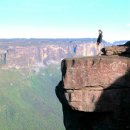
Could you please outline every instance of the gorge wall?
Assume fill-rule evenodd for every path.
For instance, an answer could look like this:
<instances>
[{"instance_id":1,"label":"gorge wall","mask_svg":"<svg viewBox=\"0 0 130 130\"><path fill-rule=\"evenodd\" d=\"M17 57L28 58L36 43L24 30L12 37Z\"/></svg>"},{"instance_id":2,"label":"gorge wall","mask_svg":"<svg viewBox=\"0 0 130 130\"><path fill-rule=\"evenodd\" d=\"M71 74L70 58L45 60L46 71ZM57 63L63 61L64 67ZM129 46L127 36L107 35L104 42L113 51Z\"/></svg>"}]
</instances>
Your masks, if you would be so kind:
<instances>
[{"instance_id":1,"label":"gorge wall","mask_svg":"<svg viewBox=\"0 0 130 130\"><path fill-rule=\"evenodd\" d=\"M96 51L96 48L95 43L83 43L77 44L76 52L74 55L74 49L75 45L74 43L58 44L54 44L49 43L51 44L40 44L22 46L16 45L11 44L4 47L4 49L0 47L0 64L3 65L4 68L17 68L30 67L41 66L45 66L51 63L55 63L53 64L59 63L63 58L70 57L68 58L74 57L72 56L79 57L86 56L95 55ZM2 45L4 45L3 43Z\"/></svg>"},{"instance_id":2,"label":"gorge wall","mask_svg":"<svg viewBox=\"0 0 130 130\"><path fill-rule=\"evenodd\" d=\"M68 59L64 59L61 65L62 77L62 81L57 85L56 90L56 94L63 106L63 111L64 119L63 119L66 130L129 130L130 128L130 70L130 58L126 55L121 56L117 55L125 52L129 53L128 47L123 47L116 46L118 47L109 47L105 49L107 56L76 58ZM117 53L109 53L113 51Z\"/></svg>"}]
</instances>

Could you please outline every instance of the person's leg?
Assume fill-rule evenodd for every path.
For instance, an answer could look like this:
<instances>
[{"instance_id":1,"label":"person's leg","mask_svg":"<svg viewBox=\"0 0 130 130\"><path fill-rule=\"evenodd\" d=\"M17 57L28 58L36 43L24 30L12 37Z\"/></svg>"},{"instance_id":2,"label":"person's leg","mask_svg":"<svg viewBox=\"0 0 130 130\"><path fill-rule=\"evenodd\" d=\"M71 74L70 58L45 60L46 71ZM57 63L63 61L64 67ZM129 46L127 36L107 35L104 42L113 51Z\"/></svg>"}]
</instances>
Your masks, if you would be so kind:
<instances>
[{"instance_id":1,"label":"person's leg","mask_svg":"<svg viewBox=\"0 0 130 130\"><path fill-rule=\"evenodd\" d=\"M99 53L99 43L97 43L96 46L96 54L98 57Z\"/></svg>"}]
</instances>

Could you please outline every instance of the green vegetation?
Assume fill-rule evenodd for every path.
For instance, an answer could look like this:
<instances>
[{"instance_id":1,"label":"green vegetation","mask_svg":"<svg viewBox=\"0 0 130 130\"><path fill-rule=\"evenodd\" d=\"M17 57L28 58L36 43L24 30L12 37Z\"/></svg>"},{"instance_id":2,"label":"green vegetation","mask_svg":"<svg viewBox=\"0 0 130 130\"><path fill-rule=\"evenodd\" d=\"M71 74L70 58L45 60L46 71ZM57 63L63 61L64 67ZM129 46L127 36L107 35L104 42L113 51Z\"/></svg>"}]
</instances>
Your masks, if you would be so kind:
<instances>
[{"instance_id":1,"label":"green vegetation","mask_svg":"<svg viewBox=\"0 0 130 130\"><path fill-rule=\"evenodd\" d=\"M55 94L55 87L58 83L59 82L61 77L60 70L57 65L51 65L47 67L40 69L37 68L32 71L26 70L0 70L0 130L64 130L62 114L62 109L60 104Z\"/></svg>"}]
</instances>

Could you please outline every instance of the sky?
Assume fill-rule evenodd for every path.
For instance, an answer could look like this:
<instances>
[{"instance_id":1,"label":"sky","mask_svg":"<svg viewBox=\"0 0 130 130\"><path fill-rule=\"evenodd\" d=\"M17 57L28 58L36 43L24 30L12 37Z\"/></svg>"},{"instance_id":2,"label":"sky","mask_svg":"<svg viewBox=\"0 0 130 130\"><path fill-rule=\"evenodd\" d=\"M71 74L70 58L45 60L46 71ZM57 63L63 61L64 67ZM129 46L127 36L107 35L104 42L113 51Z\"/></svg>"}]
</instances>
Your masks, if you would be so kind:
<instances>
[{"instance_id":1,"label":"sky","mask_svg":"<svg viewBox=\"0 0 130 130\"><path fill-rule=\"evenodd\" d=\"M98 35L98 29L101 29L103 32L103 39L110 42L120 40L130 40L130 0L0 0L0 38L96 38Z\"/></svg>"}]
</instances>

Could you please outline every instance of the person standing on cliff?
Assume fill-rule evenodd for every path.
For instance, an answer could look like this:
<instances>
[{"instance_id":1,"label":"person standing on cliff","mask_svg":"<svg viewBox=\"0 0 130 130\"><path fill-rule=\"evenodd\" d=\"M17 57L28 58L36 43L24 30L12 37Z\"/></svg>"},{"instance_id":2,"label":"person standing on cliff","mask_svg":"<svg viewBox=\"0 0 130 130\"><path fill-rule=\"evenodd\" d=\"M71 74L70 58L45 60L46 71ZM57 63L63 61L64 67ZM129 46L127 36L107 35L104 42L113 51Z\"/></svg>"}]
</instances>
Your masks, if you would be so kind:
<instances>
[{"instance_id":1,"label":"person standing on cliff","mask_svg":"<svg viewBox=\"0 0 130 130\"><path fill-rule=\"evenodd\" d=\"M74 45L73 48L73 57L76 56L77 50L77 45Z\"/></svg>"},{"instance_id":2,"label":"person standing on cliff","mask_svg":"<svg viewBox=\"0 0 130 130\"><path fill-rule=\"evenodd\" d=\"M101 46L100 48L101 44L103 35L101 34L103 34L102 30L98 30L99 34L98 36L96 45L97 49L97 55L100 55L101 53L101 48L100 50Z\"/></svg>"}]
</instances>

